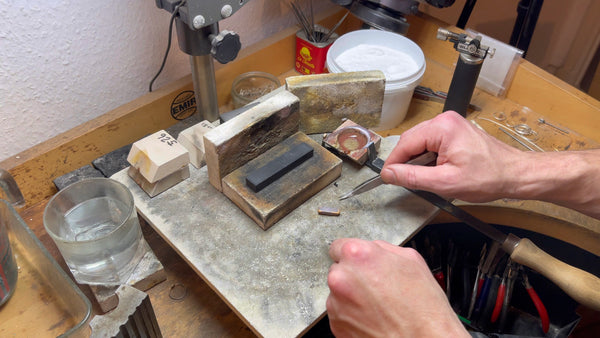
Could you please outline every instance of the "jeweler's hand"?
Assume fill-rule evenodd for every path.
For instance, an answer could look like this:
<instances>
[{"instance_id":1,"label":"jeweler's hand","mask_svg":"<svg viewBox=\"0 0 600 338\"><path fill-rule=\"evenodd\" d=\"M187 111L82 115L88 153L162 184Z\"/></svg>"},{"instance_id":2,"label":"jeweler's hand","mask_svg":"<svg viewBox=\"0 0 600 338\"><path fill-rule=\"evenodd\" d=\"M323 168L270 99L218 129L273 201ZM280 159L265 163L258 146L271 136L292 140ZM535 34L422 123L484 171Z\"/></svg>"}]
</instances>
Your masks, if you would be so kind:
<instances>
[{"instance_id":1,"label":"jeweler's hand","mask_svg":"<svg viewBox=\"0 0 600 338\"><path fill-rule=\"evenodd\" d=\"M470 202L484 202L494 200L504 196L514 181L512 175L513 162L521 160L523 152L507 145L490 136L453 111L448 111L418 125L402 134L398 143L387 159L381 173L383 180L387 183L399 185L412 189L430 191L448 197L458 198ZM438 153L437 166L428 167L402 164L413 157L427 151Z\"/></svg>"},{"instance_id":2,"label":"jeweler's hand","mask_svg":"<svg viewBox=\"0 0 600 338\"><path fill-rule=\"evenodd\" d=\"M434 279L425 261L414 249L399 247L383 241L368 241L357 239L338 239L331 244L329 252L334 262L329 271L328 282L330 293L326 305L331 329L336 337L385 337L389 336L424 337L440 336L459 337L468 335L449 304L443 291Z\"/></svg>"}]
</instances>

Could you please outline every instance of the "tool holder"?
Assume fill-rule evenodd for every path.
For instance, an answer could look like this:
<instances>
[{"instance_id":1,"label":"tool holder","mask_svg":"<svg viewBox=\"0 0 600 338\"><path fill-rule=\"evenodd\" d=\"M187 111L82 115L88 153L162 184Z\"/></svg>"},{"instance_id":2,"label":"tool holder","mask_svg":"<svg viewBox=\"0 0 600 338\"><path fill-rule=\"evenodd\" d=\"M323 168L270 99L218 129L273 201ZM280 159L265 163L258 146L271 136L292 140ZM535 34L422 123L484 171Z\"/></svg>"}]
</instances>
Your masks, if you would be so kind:
<instances>
[{"instance_id":1,"label":"tool holder","mask_svg":"<svg viewBox=\"0 0 600 338\"><path fill-rule=\"evenodd\" d=\"M455 272L450 277L446 276L446 294L451 291L449 301L455 311L469 330L487 335L517 335L531 337L553 336L566 338L582 321L579 304L539 273L506 259L506 253L490 250L490 243L487 238L463 223L429 224L416 234L406 246L411 246L422 254L428 264L441 260L442 270L446 275L449 267ZM594 255L560 240L526 230L499 225L494 225L503 231L515 232L521 236L531 238L553 254L560 256L570 263L579 265L595 274L599 273ZM494 259L486 273L489 285L482 307L478 312L469 310L468 300L472 295L473 290L477 290L478 270L482 267L481 256L488 257L490 252ZM502 299L498 314L494 314L503 280L505 293L500 295ZM436 237L439 242L435 251L437 258L427 249L435 243ZM458 252L459 259L453 261L451 253L452 249ZM530 293L534 287L538 297L538 305ZM546 306L545 315L541 315L539 307L540 303ZM433 275L438 269L438 263L430 265ZM476 300L484 293L482 288ZM585 331L585 324L580 330ZM528 286L524 285L526 277ZM510 264L513 269L507 269Z\"/></svg>"}]
</instances>

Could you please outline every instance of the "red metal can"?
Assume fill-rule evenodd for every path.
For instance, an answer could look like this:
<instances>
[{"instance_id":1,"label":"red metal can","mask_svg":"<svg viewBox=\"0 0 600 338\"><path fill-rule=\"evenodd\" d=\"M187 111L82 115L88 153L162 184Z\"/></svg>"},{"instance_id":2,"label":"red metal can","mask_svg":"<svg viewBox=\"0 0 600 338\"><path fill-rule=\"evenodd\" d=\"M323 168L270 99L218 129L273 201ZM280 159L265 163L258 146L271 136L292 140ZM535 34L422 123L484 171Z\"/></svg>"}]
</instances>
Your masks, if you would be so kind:
<instances>
[{"instance_id":1,"label":"red metal can","mask_svg":"<svg viewBox=\"0 0 600 338\"><path fill-rule=\"evenodd\" d=\"M296 35L296 47L295 70L304 75L313 74L318 74L326 72L325 68L327 52L332 44L338 36L336 33L332 34L326 41L320 42L312 42L307 36L306 32L303 30L299 30ZM328 30L319 25L315 25L315 34L317 38L322 35L327 34Z\"/></svg>"}]
</instances>

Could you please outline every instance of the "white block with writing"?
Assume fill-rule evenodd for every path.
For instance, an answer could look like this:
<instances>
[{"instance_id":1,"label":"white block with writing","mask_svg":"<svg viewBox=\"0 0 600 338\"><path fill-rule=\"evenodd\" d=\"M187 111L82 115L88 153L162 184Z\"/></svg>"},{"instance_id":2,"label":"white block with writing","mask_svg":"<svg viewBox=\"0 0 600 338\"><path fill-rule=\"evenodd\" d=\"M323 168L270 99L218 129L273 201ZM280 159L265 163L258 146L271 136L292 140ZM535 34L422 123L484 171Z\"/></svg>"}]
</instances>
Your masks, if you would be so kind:
<instances>
[{"instance_id":1,"label":"white block with writing","mask_svg":"<svg viewBox=\"0 0 600 338\"><path fill-rule=\"evenodd\" d=\"M164 130L161 130L134 143L128 155L127 159L130 164L137 169L144 178L151 183L155 182L173 173L189 163L190 159L188 150Z\"/></svg>"},{"instance_id":2,"label":"white block with writing","mask_svg":"<svg viewBox=\"0 0 600 338\"><path fill-rule=\"evenodd\" d=\"M186 148L190 155L190 163L197 168L200 168L206 164L205 160L204 139L203 137L205 133L215 128L215 127L210 121L205 120L197 124L182 131L177 138L178 142Z\"/></svg>"}]
</instances>

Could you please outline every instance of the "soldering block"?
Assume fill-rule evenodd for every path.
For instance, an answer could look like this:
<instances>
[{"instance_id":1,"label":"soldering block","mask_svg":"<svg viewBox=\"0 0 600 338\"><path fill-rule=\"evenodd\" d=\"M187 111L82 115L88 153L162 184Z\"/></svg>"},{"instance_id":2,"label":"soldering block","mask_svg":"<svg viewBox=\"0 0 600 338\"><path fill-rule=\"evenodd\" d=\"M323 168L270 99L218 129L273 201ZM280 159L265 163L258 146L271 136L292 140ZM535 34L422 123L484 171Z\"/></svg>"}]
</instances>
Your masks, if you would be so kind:
<instances>
[{"instance_id":1,"label":"soldering block","mask_svg":"<svg viewBox=\"0 0 600 338\"><path fill-rule=\"evenodd\" d=\"M331 183L340 176L342 169L342 160L324 148L300 131L275 146L266 152L226 176L223 180L223 193L262 228L266 230L314 195ZM283 154L303 144L313 148L313 155L297 165L291 170L256 192L246 184L246 177L252 172L263 167L276 158L280 158Z\"/></svg>"},{"instance_id":2,"label":"soldering block","mask_svg":"<svg viewBox=\"0 0 600 338\"><path fill-rule=\"evenodd\" d=\"M153 183L147 181L143 175L139 171L139 170L133 167L129 167L128 174L138 186L147 193L149 197L153 197L163 192L190 177L190 172L189 167L190 166L186 165L165 177Z\"/></svg>"},{"instance_id":3,"label":"soldering block","mask_svg":"<svg viewBox=\"0 0 600 338\"><path fill-rule=\"evenodd\" d=\"M188 150L178 142L163 129L134 143L126 160L132 165L131 166L139 170L140 174L150 183L154 183L162 179L188 165L190 159Z\"/></svg>"},{"instance_id":4,"label":"soldering block","mask_svg":"<svg viewBox=\"0 0 600 338\"><path fill-rule=\"evenodd\" d=\"M323 145L337 154L341 156L345 157L362 166L368 159L369 144L373 144L375 150L379 150L381 142L381 136L370 130L353 122L352 120L347 120L335 130L323 138Z\"/></svg>"},{"instance_id":5,"label":"soldering block","mask_svg":"<svg viewBox=\"0 0 600 338\"><path fill-rule=\"evenodd\" d=\"M253 107L236 117L222 124L204 135L205 157L210 185L222 192L222 179L229 174L298 131L299 125L299 101L296 96L286 91L282 91Z\"/></svg>"},{"instance_id":6,"label":"soldering block","mask_svg":"<svg viewBox=\"0 0 600 338\"><path fill-rule=\"evenodd\" d=\"M321 74L287 77L286 82L286 88L300 99L300 130L307 134L330 132L342 123L344 119L350 119L359 124L368 128L378 126L380 122L385 89L385 77L382 71L363 71L356 72Z\"/></svg>"},{"instance_id":7,"label":"soldering block","mask_svg":"<svg viewBox=\"0 0 600 338\"><path fill-rule=\"evenodd\" d=\"M190 157L190 163L195 166L193 167L200 168L205 165L204 134L216 127L210 122L205 120L180 132L177 141L188 150Z\"/></svg>"}]
</instances>

